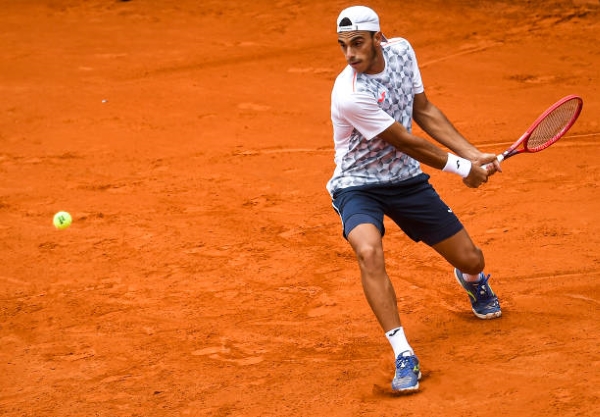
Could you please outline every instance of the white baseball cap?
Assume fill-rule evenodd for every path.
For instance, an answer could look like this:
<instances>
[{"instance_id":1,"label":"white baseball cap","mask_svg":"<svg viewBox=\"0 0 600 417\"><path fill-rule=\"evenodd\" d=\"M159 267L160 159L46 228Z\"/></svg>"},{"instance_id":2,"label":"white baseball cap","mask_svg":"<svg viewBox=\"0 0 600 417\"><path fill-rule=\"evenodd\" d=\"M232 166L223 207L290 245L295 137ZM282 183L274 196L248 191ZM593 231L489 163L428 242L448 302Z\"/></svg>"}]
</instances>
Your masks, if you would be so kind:
<instances>
[{"instance_id":1,"label":"white baseball cap","mask_svg":"<svg viewBox=\"0 0 600 417\"><path fill-rule=\"evenodd\" d=\"M337 22L337 32L358 31L369 31L380 32L380 27L379 18L375 11L368 7L364 6L353 6L343 10L338 17ZM340 26L341 22L347 19L351 22L349 25Z\"/></svg>"}]
</instances>

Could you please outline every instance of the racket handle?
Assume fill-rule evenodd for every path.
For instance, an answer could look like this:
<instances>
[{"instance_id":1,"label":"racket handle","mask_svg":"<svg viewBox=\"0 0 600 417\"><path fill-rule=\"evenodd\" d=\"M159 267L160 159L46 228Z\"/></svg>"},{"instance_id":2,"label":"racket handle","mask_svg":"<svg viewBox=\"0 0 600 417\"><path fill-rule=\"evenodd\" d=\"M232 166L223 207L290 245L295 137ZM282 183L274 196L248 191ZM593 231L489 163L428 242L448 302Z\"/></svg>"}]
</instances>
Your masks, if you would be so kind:
<instances>
[{"instance_id":1,"label":"racket handle","mask_svg":"<svg viewBox=\"0 0 600 417\"><path fill-rule=\"evenodd\" d=\"M499 163L500 161L500 163L505 159L503 154L498 154L496 158ZM491 164L492 163L490 163L483 165L482 168L486 169L486 171Z\"/></svg>"}]
</instances>

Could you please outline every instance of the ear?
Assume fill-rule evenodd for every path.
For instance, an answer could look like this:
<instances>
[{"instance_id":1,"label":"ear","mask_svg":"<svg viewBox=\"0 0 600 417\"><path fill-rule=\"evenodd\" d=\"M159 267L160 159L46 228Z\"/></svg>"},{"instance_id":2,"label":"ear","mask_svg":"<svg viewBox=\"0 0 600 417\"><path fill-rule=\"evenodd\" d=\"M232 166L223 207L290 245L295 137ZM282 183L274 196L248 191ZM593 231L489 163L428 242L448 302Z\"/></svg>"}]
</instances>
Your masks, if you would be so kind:
<instances>
[{"instance_id":1,"label":"ear","mask_svg":"<svg viewBox=\"0 0 600 417\"><path fill-rule=\"evenodd\" d=\"M376 46L380 46L381 45L383 36L381 30L380 32L376 32L374 36L375 44Z\"/></svg>"}]
</instances>

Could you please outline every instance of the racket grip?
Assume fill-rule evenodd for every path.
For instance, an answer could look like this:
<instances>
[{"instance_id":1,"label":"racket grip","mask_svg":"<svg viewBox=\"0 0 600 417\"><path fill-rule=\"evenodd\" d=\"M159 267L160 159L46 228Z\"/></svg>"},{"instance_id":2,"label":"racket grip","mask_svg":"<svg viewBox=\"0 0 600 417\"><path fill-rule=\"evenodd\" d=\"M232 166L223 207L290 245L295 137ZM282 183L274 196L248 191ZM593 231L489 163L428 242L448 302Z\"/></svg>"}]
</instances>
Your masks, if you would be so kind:
<instances>
[{"instance_id":1,"label":"racket grip","mask_svg":"<svg viewBox=\"0 0 600 417\"><path fill-rule=\"evenodd\" d=\"M505 159L503 154L498 154L496 158L499 163L500 161L500 163ZM486 169L486 171L491 164L492 163L490 163L483 165L482 168Z\"/></svg>"}]
</instances>

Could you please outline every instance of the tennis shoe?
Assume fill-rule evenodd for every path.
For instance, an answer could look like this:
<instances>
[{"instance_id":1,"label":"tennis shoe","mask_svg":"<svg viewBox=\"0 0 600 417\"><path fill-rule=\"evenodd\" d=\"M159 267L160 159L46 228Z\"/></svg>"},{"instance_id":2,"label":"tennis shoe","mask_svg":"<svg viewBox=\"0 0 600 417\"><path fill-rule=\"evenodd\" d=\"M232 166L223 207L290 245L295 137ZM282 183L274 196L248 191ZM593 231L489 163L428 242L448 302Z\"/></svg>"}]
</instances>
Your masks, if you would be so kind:
<instances>
[{"instance_id":1,"label":"tennis shoe","mask_svg":"<svg viewBox=\"0 0 600 417\"><path fill-rule=\"evenodd\" d=\"M419 386L419 381L421 375L418 358L410 351L405 351L396 358L395 366L396 366L395 376L391 384L392 390L398 393L409 393L418 390Z\"/></svg>"},{"instance_id":2,"label":"tennis shoe","mask_svg":"<svg viewBox=\"0 0 600 417\"><path fill-rule=\"evenodd\" d=\"M493 291L488 282L490 275L485 276L483 272L480 273L480 281L473 283L465 281L462 272L455 268L454 273L456 278L459 283L466 291L472 306L472 310L477 317L481 319L492 319L500 317L502 314L499 301L496 295Z\"/></svg>"}]
</instances>

